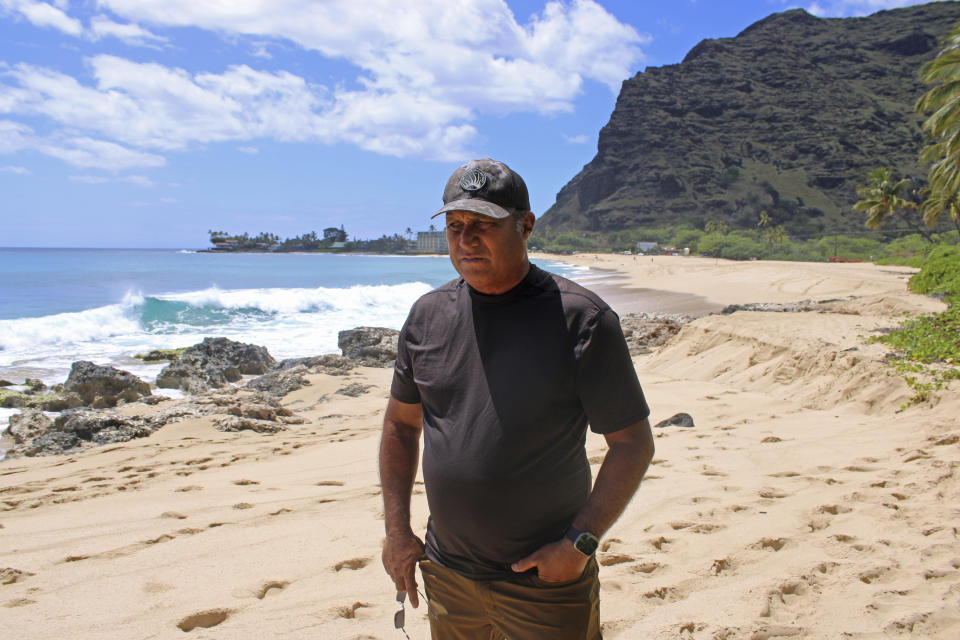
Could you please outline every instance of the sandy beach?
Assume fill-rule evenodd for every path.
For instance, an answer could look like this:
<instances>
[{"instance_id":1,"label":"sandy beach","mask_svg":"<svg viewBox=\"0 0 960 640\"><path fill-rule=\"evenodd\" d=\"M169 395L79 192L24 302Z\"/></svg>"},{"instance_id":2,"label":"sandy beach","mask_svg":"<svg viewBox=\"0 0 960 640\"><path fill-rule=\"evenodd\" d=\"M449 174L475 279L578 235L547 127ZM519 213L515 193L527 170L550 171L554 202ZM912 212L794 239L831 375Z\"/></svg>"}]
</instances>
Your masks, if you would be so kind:
<instances>
[{"instance_id":1,"label":"sandy beach","mask_svg":"<svg viewBox=\"0 0 960 640\"><path fill-rule=\"evenodd\" d=\"M895 637L960 638L960 479L960 396L957 383L931 403L898 411L911 395L905 382L882 362L887 349L866 339L899 323L901 316L941 310L944 303L906 291L911 269L860 264L737 262L691 257L563 256L564 261L616 272L595 286L618 312L690 313L700 316L662 347L633 359L657 422L682 411L693 416L694 428L656 428L656 456L639 493L601 544L601 617L606 638L765 640L769 638L874 639ZM59 456L0 461L0 627L9 638L94 639L199 638L386 639L403 637L393 628L394 590L379 561L384 526L375 455L392 370L360 367L343 376L310 375L311 385L285 396L282 404L306 421L274 434L218 432L211 416L169 424L147 438ZM734 303L824 301L817 311L709 313ZM424 607L406 614L411 639L430 637ZM413 521L421 534L428 518L422 488L414 490ZM604 454L604 438L590 434L586 445L595 471ZM125 404L121 412L131 415L161 411L163 405ZM370 388L357 398L335 393L354 382Z\"/></svg>"}]
</instances>

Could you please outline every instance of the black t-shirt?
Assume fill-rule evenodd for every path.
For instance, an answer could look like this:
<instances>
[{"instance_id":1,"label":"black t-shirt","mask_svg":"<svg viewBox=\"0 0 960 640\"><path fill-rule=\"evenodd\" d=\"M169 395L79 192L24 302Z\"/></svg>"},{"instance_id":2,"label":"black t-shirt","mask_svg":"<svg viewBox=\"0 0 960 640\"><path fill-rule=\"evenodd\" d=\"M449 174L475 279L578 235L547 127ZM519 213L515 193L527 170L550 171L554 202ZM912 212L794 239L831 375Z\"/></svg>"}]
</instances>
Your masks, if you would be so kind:
<instances>
[{"instance_id":1,"label":"black t-shirt","mask_svg":"<svg viewBox=\"0 0 960 640\"><path fill-rule=\"evenodd\" d=\"M514 575L509 565L549 542L560 539L586 501L591 489L591 473L584 446L587 423L598 434L618 431L650 415L615 313L596 295L573 282L531 266L529 273L513 290L501 295L483 295L459 278L421 297L413 306L401 332L391 395L402 403L421 403L424 429L423 474L431 516L426 537L428 558L474 579L498 579Z\"/></svg>"}]
</instances>

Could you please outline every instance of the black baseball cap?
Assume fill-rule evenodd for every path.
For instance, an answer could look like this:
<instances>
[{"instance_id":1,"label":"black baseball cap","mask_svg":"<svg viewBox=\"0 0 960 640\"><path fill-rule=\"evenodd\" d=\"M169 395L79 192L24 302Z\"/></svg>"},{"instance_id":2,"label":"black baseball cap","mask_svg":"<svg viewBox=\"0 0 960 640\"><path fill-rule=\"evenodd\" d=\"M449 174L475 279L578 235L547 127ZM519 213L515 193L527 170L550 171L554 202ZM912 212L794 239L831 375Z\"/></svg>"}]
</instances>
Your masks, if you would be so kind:
<instances>
[{"instance_id":1,"label":"black baseball cap","mask_svg":"<svg viewBox=\"0 0 960 640\"><path fill-rule=\"evenodd\" d=\"M448 180L443 195L444 206L432 217L451 211L468 211L499 219L505 218L517 212L530 212L530 207L528 191L523 179L505 164L488 158L469 161L457 169Z\"/></svg>"}]
</instances>

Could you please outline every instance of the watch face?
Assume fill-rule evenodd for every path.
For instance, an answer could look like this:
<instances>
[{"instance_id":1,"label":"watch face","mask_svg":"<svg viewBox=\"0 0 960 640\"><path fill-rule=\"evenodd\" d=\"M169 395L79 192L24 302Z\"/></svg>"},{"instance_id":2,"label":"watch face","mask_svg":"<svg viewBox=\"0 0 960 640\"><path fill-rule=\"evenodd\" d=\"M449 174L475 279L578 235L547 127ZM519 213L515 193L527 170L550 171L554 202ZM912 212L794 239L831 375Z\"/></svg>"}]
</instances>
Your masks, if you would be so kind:
<instances>
[{"instance_id":1,"label":"watch face","mask_svg":"<svg viewBox=\"0 0 960 640\"><path fill-rule=\"evenodd\" d=\"M599 543L598 539L592 534L588 532L583 532L577 539L574 544L576 549L585 555L593 555L597 550Z\"/></svg>"}]
</instances>

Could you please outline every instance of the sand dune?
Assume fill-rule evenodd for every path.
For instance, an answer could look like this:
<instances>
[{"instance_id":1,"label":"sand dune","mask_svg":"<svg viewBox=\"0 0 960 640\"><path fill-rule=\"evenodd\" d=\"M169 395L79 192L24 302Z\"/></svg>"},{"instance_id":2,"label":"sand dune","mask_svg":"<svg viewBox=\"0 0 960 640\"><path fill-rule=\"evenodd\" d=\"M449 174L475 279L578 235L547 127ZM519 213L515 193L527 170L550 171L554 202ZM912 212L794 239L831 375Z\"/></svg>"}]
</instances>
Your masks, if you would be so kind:
<instances>
[{"instance_id":1,"label":"sand dune","mask_svg":"<svg viewBox=\"0 0 960 640\"><path fill-rule=\"evenodd\" d=\"M897 323L896 314L937 310L942 303L905 292L906 269L860 265L802 265L783 263L735 263L695 258L575 257L571 259L623 271L622 285L698 295L714 305L841 298L820 311L797 313L743 311L697 319L658 351L634 359L657 421L682 411L694 416L695 428L657 428L657 455L638 495L601 544L602 616L606 638L683 638L702 639L960 637L960 486L955 471L960 462L960 401L955 386L934 404L897 411L910 395L904 382L880 362L885 350L865 338ZM395 638L392 588L379 563L383 516L374 457L391 371L359 368L347 376L312 375L312 385L286 396L283 404L308 420L277 434L222 433L206 417L168 425L149 438L58 457L7 460L0 464L0 618L10 638L165 638ZM411 638L429 637L423 609L407 616ZM422 532L428 514L420 487L414 498L414 522ZM352 381L373 386L358 399L333 393ZM588 453L597 465L604 454L603 438L589 436ZM621 312L637 302L604 284ZM158 410L130 404L123 411Z\"/></svg>"}]
</instances>

